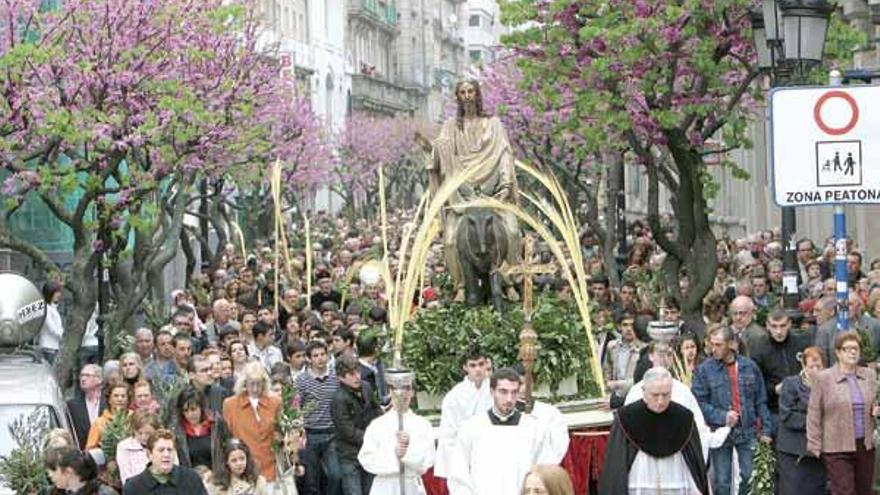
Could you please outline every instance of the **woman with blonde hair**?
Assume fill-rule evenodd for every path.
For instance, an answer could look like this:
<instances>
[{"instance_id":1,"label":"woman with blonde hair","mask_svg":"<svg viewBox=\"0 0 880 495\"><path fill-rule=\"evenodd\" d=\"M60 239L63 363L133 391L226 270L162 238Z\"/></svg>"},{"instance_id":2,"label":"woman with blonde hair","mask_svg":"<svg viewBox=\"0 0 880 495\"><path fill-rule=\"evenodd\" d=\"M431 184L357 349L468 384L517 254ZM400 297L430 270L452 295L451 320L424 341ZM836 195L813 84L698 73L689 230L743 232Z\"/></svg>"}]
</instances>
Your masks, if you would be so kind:
<instances>
[{"instance_id":1,"label":"woman with blonde hair","mask_svg":"<svg viewBox=\"0 0 880 495\"><path fill-rule=\"evenodd\" d=\"M276 425L277 416L281 408L281 400L269 393L271 384L268 374L260 362L253 361L246 364L234 387L235 395L226 399L223 404L223 414L230 436L238 438L248 446L259 468L259 472L270 484L275 482L275 461L272 447Z\"/></svg>"},{"instance_id":2,"label":"woman with blonde hair","mask_svg":"<svg viewBox=\"0 0 880 495\"><path fill-rule=\"evenodd\" d=\"M143 362L140 356L134 352L128 352L121 355L119 359L119 371L122 378L131 388L139 381L146 380L145 375L145 370Z\"/></svg>"},{"instance_id":3,"label":"woman with blonde hair","mask_svg":"<svg viewBox=\"0 0 880 495\"><path fill-rule=\"evenodd\" d=\"M574 495L574 487L568 474L562 467L555 465L535 465L527 474L524 480L522 495Z\"/></svg>"},{"instance_id":4,"label":"woman with blonde hair","mask_svg":"<svg viewBox=\"0 0 880 495\"><path fill-rule=\"evenodd\" d=\"M78 448L70 432L63 428L56 428L47 432L44 438L43 445L43 450L47 451L51 449L70 448Z\"/></svg>"}]
</instances>

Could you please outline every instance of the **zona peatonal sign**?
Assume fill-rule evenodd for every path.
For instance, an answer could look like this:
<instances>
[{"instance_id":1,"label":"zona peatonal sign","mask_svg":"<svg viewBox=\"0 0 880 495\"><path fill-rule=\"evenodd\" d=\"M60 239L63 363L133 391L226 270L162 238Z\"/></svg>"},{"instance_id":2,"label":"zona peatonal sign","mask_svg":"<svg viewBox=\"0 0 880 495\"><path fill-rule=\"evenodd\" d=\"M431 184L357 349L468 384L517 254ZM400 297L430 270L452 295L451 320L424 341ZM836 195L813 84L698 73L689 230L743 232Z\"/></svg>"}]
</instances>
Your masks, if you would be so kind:
<instances>
[{"instance_id":1,"label":"zona peatonal sign","mask_svg":"<svg viewBox=\"0 0 880 495\"><path fill-rule=\"evenodd\" d=\"M781 206L815 205L849 203L880 203L880 86L856 86L852 87L812 87L776 88L770 95L770 131L771 161L775 201Z\"/></svg>"}]
</instances>

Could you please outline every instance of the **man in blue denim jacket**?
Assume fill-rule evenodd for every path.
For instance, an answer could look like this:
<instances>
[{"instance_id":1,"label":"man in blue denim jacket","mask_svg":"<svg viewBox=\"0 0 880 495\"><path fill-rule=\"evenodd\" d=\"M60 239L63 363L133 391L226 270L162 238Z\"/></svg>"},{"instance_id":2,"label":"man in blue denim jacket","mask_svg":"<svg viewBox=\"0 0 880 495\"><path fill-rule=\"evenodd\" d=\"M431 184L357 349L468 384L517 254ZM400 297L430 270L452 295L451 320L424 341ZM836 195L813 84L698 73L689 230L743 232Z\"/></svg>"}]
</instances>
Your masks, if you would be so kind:
<instances>
[{"instance_id":1,"label":"man in blue denim jacket","mask_svg":"<svg viewBox=\"0 0 880 495\"><path fill-rule=\"evenodd\" d=\"M692 383L692 389L709 427L713 429L725 426L733 427L724 446L710 451L710 461L714 474L713 495L730 495L732 454L734 447L737 451L741 480L739 486L739 495L746 495L752 470L752 449L756 440L760 421L760 441L771 443L772 421L767 405L767 396L763 378L759 368L751 359L736 354L736 338L730 327L718 327L710 332L710 346L713 358L705 361L695 370ZM736 381L735 390L731 385Z\"/></svg>"}]
</instances>

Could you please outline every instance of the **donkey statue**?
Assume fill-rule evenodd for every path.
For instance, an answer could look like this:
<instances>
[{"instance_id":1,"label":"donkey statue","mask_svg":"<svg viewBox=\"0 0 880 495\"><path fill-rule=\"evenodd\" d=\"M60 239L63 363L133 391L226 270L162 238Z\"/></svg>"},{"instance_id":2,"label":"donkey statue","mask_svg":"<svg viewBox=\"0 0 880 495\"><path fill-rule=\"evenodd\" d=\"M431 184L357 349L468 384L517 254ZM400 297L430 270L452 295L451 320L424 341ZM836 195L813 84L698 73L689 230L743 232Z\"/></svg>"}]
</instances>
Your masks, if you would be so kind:
<instances>
[{"instance_id":1,"label":"donkey statue","mask_svg":"<svg viewBox=\"0 0 880 495\"><path fill-rule=\"evenodd\" d=\"M503 312L503 297L502 276L498 271L507 254L506 234L502 220L493 210L484 208L468 208L459 221L456 232L456 240L457 252L462 269L466 300L467 304L473 306L491 303L498 312Z\"/></svg>"}]
</instances>

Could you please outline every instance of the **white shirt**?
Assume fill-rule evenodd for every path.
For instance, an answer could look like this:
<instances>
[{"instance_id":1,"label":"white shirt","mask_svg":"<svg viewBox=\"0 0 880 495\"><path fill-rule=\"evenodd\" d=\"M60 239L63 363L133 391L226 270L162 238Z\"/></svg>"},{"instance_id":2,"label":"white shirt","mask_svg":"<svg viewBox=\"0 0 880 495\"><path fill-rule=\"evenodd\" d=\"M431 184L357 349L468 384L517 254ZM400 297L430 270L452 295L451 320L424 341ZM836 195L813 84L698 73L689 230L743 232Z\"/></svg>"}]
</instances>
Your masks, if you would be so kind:
<instances>
[{"instance_id":1,"label":"white shirt","mask_svg":"<svg viewBox=\"0 0 880 495\"><path fill-rule=\"evenodd\" d=\"M570 441L568 426L563 415L559 409L552 405L535 400L531 414L543 428L545 432L544 445L544 453L550 461L549 464L560 464L567 453Z\"/></svg>"},{"instance_id":2,"label":"white shirt","mask_svg":"<svg viewBox=\"0 0 880 495\"><path fill-rule=\"evenodd\" d=\"M267 372L271 372L271 368L275 363L284 361L281 351L273 345L269 345L262 350L253 344L248 344L248 351L251 358L259 361L266 368Z\"/></svg>"},{"instance_id":3,"label":"white shirt","mask_svg":"<svg viewBox=\"0 0 880 495\"><path fill-rule=\"evenodd\" d=\"M92 314L87 323L86 328L81 341L81 347L98 347L99 345L98 339L96 335L98 330L97 317L97 308Z\"/></svg>"},{"instance_id":4,"label":"white shirt","mask_svg":"<svg viewBox=\"0 0 880 495\"><path fill-rule=\"evenodd\" d=\"M392 409L370 423L364 434L362 447L358 455L358 460L364 470L375 475L369 495L401 495L399 482L400 464L396 454L397 434L399 427L398 412ZM421 477L434 463L435 455L433 428L428 420L417 415L411 411L407 411L404 415L403 429L409 434L409 444L402 460L404 464L405 490L406 495L425 495L426 491Z\"/></svg>"},{"instance_id":5,"label":"white shirt","mask_svg":"<svg viewBox=\"0 0 880 495\"><path fill-rule=\"evenodd\" d=\"M46 317L41 331L39 337L39 346L44 349L57 351L60 346L60 342L64 331L62 318L58 310L58 304L51 303L46 305Z\"/></svg>"},{"instance_id":6,"label":"white shirt","mask_svg":"<svg viewBox=\"0 0 880 495\"><path fill-rule=\"evenodd\" d=\"M518 425L514 426L493 425L489 419L488 412L484 411L468 420L461 426L456 440L454 452L450 459L449 472L447 483L451 495L517 495L521 492L523 480L528 471L536 464L548 463L542 456L544 435L544 430L530 414L522 414Z\"/></svg>"},{"instance_id":7,"label":"white shirt","mask_svg":"<svg viewBox=\"0 0 880 495\"><path fill-rule=\"evenodd\" d=\"M94 402L89 400L88 396L84 397L84 400L89 418L90 425L94 423L99 416L101 399L100 394L96 395Z\"/></svg>"},{"instance_id":8,"label":"white shirt","mask_svg":"<svg viewBox=\"0 0 880 495\"><path fill-rule=\"evenodd\" d=\"M653 457L639 450L630 469L628 480L628 495L686 495L699 494L698 488L688 468L683 456L680 452L668 457Z\"/></svg>"},{"instance_id":9,"label":"white shirt","mask_svg":"<svg viewBox=\"0 0 880 495\"><path fill-rule=\"evenodd\" d=\"M448 470L449 458L454 447L459 427L468 419L479 413L486 414L493 404L488 379L483 380L479 389L472 382L466 378L457 384L444 396L441 406L441 416L438 435L437 455L434 470L434 476L446 478Z\"/></svg>"}]
</instances>

